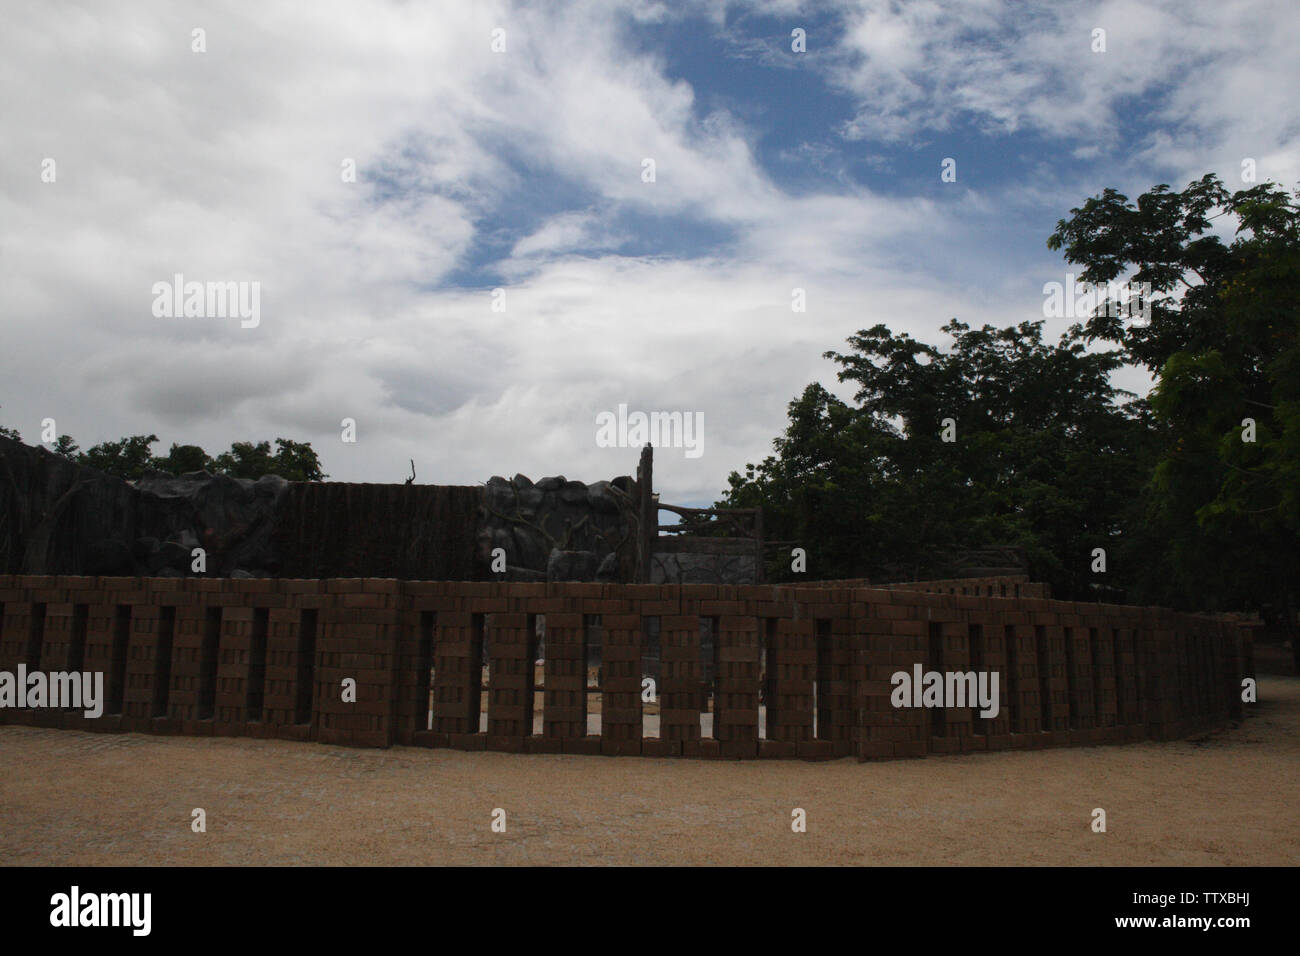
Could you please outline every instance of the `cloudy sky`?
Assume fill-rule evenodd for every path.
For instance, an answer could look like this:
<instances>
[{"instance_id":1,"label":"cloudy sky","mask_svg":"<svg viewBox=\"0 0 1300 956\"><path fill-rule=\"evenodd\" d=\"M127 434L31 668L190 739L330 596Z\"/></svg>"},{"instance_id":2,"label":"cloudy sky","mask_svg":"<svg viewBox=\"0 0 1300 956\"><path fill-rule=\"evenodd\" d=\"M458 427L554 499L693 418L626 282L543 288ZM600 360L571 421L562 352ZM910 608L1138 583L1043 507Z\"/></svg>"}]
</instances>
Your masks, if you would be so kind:
<instances>
[{"instance_id":1,"label":"cloudy sky","mask_svg":"<svg viewBox=\"0 0 1300 956\"><path fill-rule=\"evenodd\" d=\"M790 400L814 379L849 397L820 353L877 321L936 341L945 320L1006 324L1042 316L1043 283L1062 280L1069 266L1044 244L1059 217L1109 185L1134 196L1160 181L1179 187L1209 171L1240 189L1243 161L1291 189L1300 181L1300 11L1293 0L1072 2L775 0L500 2L5 2L0 5L0 422L37 441L45 417L83 446L137 432L221 451L233 441L285 437L312 442L333 480L403 481L414 458L420 482L476 484L495 474L562 475L592 481L634 471L637 450L597 446L596 415L625 403L630 410L704 413L703 455L665 448L656 455L656 483L667 502L712 502L733 470L768 453ZM154 285L180 273L186 281L259 283L260 319L156 316ZM356 443L341 440L343 418L356 420ZM792 311L793 289L805 289L806 312ZM942 181L943 160L955 160L956 182Z\"/></svg>"}]
</instances>

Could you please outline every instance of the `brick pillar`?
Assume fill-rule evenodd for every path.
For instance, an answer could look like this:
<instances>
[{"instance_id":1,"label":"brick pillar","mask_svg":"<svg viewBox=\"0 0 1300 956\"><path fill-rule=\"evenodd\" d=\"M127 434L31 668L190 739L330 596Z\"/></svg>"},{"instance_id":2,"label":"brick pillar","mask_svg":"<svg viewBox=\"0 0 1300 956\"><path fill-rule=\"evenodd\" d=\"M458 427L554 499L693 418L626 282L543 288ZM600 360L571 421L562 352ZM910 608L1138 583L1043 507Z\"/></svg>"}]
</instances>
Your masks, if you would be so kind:
<instances>
[{"instance_id":1,"label":"brick pillar","mask_svg":"<svg viewBox=\"0 0 1300 956\"><path fill-rule=\"evenodd\" d=\"M455 598L448 593L448 582L420 582L404 581L401 587L401 635L398 645L397 699L395 710L397 725L395 739L399 744L427 746L447 746L447 736L430 727L434 685L431 679L435 667L438 638L437 624L440 615L456 609Z\"/></svg>"},{"instance_id":2,"label":"brick pillar","mask_svg":"<svg viewBox=\"0 0 1300 956\"><path fill-rule=\"evenodd\" d=\"M968 625L962 610L942 611L935 610L934 616L938 621L938 633L942 656L937 660L927 655L926 672L966 672L969 668L969 648ZM974 749L970 738L972 733L971 710L966 707L943 707L941 721L943 732L932 735L930 742L931 753L952 753ZM978 600L972 597L963 597L962 604ZM940 716L935 709L930 709L932 718ZM932 720L932 726L938 728L941 720Z\"/></svg>"},{"instance_id":3,"label":"brick pillar","mask_svg":"<svg viewBox=\"0 0 1300 956\"><path fill-rule=\"evenodd\" d=\"M467 738L477 735L479 730L481 671L479 656L482 652L481 634L475 632L476 615L465 611L445 611L438 614L435 627L434 653L433 726L435 733L448 735L449 745L466 748L475 746Z\"/></svg>"},{"instance_id":4,"label":"brick pillar","mask_svg":"<svg viewBox=\"0 0 1300 956\"><path fill-rule=\"evenodd\" d=\"M48 672L70 672L89 676L92 686L89 690L93 693L94 669L87 665L87 646L89 638L91 605L100 601L95 578L75 576L60 576L56 581L65 601L47 604L41 651L41 670ZM44 718L43 722L50 726L85 729L97 719L83 716L89 706L75 706ZM102 693L107 694L106 677ZM84 698L81 704L89 705Z\"/></svg>"},{"instance_id":5,"label":"brick pillar","mask_svg":"<svg viewBox=\"0 0 1300 956\"><path fill-rule=\"evenodd\" d=\"M981 736L988 750L1010 749L1011 717L1010 711L1011 689L1009 685L1006 630L1003 623L1010 612L1011 602L1000 599L991 602L989 611L972 613L970 624L978 624L980 641L978 669L991 677L995 672L998 676L997 716L990 718L979 717L979 705L973 709L974 728L977 735Z\"/></svg>"},{"instance_id":6,"label":"brick pillar","mask_svg":"<svg viewBox=\"0 0 1300 956\"><path fill-rule=\"evenodd\" d=\"M68 601L67 590L62 583L66 579L49 576L31 579L30 610L24 635L26 639L23 656L29 672L51 670L48 664L61 663L66 653L71 628L72 606ZM62 712L48 706L48 695L45 706L28 708L21 712L21 722L37 726L54 727L62 726ZM52 692L47 682L46 695Z\"/></svg>"},{"instance_id":7,"label":"brick pillar","mask_svg":"<svg viewBox=\"0 0 1300 956\"><path fill-rule=\"evenodd\" d=\"M148 732L151 726L154 675L157 668L155 657L157 650L160 607L143 601L133 603L123 699L122 729L126 731Z\"/></svg>"},{"instance_id":8,"label":"brick pillar","mask_svg":"<svg viewBox=\"0 0 1300 956\"><path fill-rule=\"evenodd\" d=\"M1041 648L1047 663L1045 675L1040 672L1040 679L1044 676L1050 703L1050 723L1045 720L1044 730L1049 734L1048 743L1054 745L1067 745L1070 720L1069 682L1065 652L1065 628L1056 622L1060 619L1055 615L1040 615L1038 619L1052 621L1042 629Z\"/></svg>"},{"instance_id":9,"label":"brick pillar","mask_svg":"<svg viewBox=\"0 0 1300 956\"><path fill-rule=\"evenodd\" d=\"M30 670L37 668L40 662L29 660L33 628L37 628L43 636L46 608L42 607L38 613L31 598L30 576L18 576L13 579L14 586L4 590L3 616L0 620L0 668L14 673L16 680L18 664L23 664ZM0 721L16 724L28 724L32 722L30 711L7 707L0 709Z\"/></svg>"},{"instance_id":10,"label":"brick pillar","mask_svg":"<svg viewBox=\"0 0 1300 956\"><path fill-rule=\"evenodd\" d=\"M849 603L841 596L838 613L831 619L830 667L824 687L819 687L824 713L830 720L830 740L833 756L838 757L851 755L853 748L854 726L853 685L852 674L855 661L855 621L849 617Z\"/></svg>"},{"instance_id":11,"label":"brick pillar","mask_svg":"<svg viewBox=\"0 0 1300 956\"><path fill-rule=\"evenodd\" d=\"M231 736L243 734L246 717L247 691L255 609L242 603L224 606L219 644L217 688L215 698L213 734L223 736ZM231 588L228 596L242 600L242 595Z\"/></svg>"},{"instance_id":12,"label":"brick pillar","mask_svg":"<svg viewBox=\"0 0 1300 956\"><path fill-rule=\"evenodd\" d=\"M98 578L89 610L84 668L89 671L103 673L105 702L102 715L96 719L83 721L84 729L96 732L118 732L122 726L121 701L124 694L126 662L129 649L131 605L119 602L111 582L123 579Z\"/></svg>"},{"instance_id":13,"label":"brick pillar","mask_svg":"<svg viewBox=\"0 0 1300 956\"><path fill-rule=\"evenodd\" d=\"M1069 641L1069 651L1067 655L1067 668L1068 686L1072 689L1070 703L1073 720L1072 730L1086 732L1097 726L1091 660L1090 631L1084 619L1075 613L1067 616L1069 623L1062 640ZM1078 742L1089 741L1088 736L1085 732Z\"/></svg>"},{"instance_id":14,"label":"brick pillar","mask_svg":"<svg viewBox=\"0 0 1300 956\"><path fill-rule=\"evenodd\" d=\"M661 656L662 678L660 690L661 712L661 740L677 745L698 744L700 740L699 686L701 681L699 619L697 615L672 615L661 618ZM673 753L686 753L686 746L675 746Z\"/></svg>"},{"instance_id":15,"label":"brick pillar","mask_svg":"<svg viewBox=\"0 0 1300 956\"><path fill-rule=\"evenodd\" d=\"M1228 715L1234 719L1243 719L1246 706L1242 699L1242 681L1247 677L1254 677L1253 668L1247 669L1247 655L1250 651L1253 633L1251 628L1232 624L1224 624L1225 638L1224 676L1221 693L1226 697Z\"/></svg>"},{"instance_id":16,"label":"brick pillar","mask_svg":"<svg viewBox=\"0 0 1300 956\"><path fill-rule=\"evenodd\" d=\"M568 742L585 739L587 727L586 712L586 666L583 613L566 611L546 614L546 642L545 647L543 724L544 736L554 741Z\"/></svg>"},{"instance_id":17,"label":"brick pillar","mask_svg":"<svg viewBox=\"0 0 1300 956\"><path fill-rule=\"evenodd\" d=\"M926 665L931 606L940 604L938 599L929 599L921 604L911 603L911 596L903 593L873 592L863 606L857 622L859 649L857 655L861 675L856 685L857 704L855 720L858 729L856 754L860 760L901 756L919 756L929 752L930 713L921 708L894 706L895 674L902 671L912 678L916 664Z\"/></svg>"},{"instance_id":18,"label":"brick pillar","mask_svg":"<svg viewBox=\"0 0 1300 956\"><path fill-rule=\"evenodd\" d=\"M1140 697L1141 691L1137 666L1137 630L1134 617L1130 613L1116 618L1117 634L1113 639L1117 641L1115 657L1117 662L1114 675L1116 711L1117 721L1123 732L1122 739L1128 741L1142 739L1143 733Z\"/></svg>"},{"instance_id":19,"label":"brick pillar","mask_svg":"<svg viewBox=\"0 0 1300 956\"><path fill-rule=\"evenodd\" d=\"M1117 729L1119 725L1118 711L1119 707L1115 669L1116 654L1114 620L1108 616L1095 619L1090 622L1096 629L1096 659L1094 669L1094 700L1099 743L1113 743L1122 742L1123 736Z\"/></svg>"},{"instance_id":20,"label":"brick pillar","mask_svg":"<svg viewBox=\"0 0 1300 956\"><path fill-rule=\"evenodd\" d=\"M193 609L196 599L189 582L181 578L146 578L148 602L157 612L151 656L153 668L149 681L151 697L148 713L151 731L155 733L181 733L183 705L177 706L177 639Z\"/></svg>"},{"instance_id":21,"label":"brick pillar","mask_svg":"<svg viewBox=\"0 0 1300 956\"><path fill-rule=\"evenodd\" d=\"M282 668L278 676L284 683L284 721L277 726L275 732L278 737L299 740L317 739L321 711L320 688L318 678L322 665L321 655L324 615L323 610L327 602L324 580L284 580L277 583L286 603L284 611L292 623L291 640L278 645L280 655L276 659L276 666Z\"/></svg>"},{"instance_id":22,"label":"brick pillar","mask_svg":"<svg viewBox=\"0 0 1300 956\"><path fill-rule=\"evenodd\" d=\"M1175 736L1178 700L1180 696L1180 675L1171 614L1159 609L1146 609L1143 614L1148 629L1145 652L1145 674L1148 693L1146 713L1147 737L1156 740L1165 740Z\"/></svg>"},{"instance_id":23,"label":"brick pillar","mask_svg":"<svg viewBox=\"0 0 1300 956\"><path fill-rule=\"evenodd\" d=\"M210 582L183 578L182 585L187 598L186 602L177 606L174 625L171 679L172 685L169 703L170 716L176 721L178 733L198 734L198 710L201 676L201 655L205 629L204 594L195 590L195 585Z\"/></svg>"},{"instance_id":24,"label":"brick pillar","mask_svg":"<svg viewBox=\"0 0 1300 956\"><path fill-rule=\"evenodd\" d=\"M602 702L601 745L602 753L616 755L639 755L642 751L643 724L641 703L642 619L639 614L603 614L602 619Z\"/></svg>"},{"instance_id":25,"label":"brick pillar","mask_svg":"<svg viewBox=\"0 0 1300 956\"><path fill-rule=\"evenodd\" d=\"M24 624L30 611L27 588L23 577L0 574L0 669L15 673L18 664L25 661L26 640L19 635L26 634ZM12 716L12 708L2 708L0 712L0 724Z\"/></svg>"},{"instance_id":26,"label":"brick pillar","mask_svg":"<svg viewBox=\"0 0 1300 956\"><path fill-rule=\"evenodd\" d=\"M67 588L59 588L61 601L46 603L40 656L34 668L47 672L64 671L68 669L73 639L73 628L75 609L74 597L68 594Z\"/></svg>"},{"instance_id":27,"label":"brick pillar","mask_svg":"<svg viewBox=\"0 0 1300 956\"><path fill-rule=\"evenodd\" d=\"M767 739L762 750L767 756L796 757L798 744L812 740L813 714L813 685L816 663L816 654L814 624L811 620L795 620L791 618L778 618L776 624L773 645L769 647L768 668L771 674L767 719Z\"/></svg>"},{"instance_id":28,"label":"brick pillar","mask_svg":"<svg viewBox=\"0 0 1300 956\"><path fill-rule=\"evenodd\" d=\"M316 704L319 717L316 736L322 742L387 748L393 739L396 658L400 621L400 582L392 579L340 579L327 582L328 605L322 609L319 622ZM343 680L349 678L356 681L356 701L352 702L342 700Z\"/></svg>"},{"instance_id":29,"label":"brick pillar","mask_svg":"<svg viewBox=\"0 0 1300 956\"><path fill-rule=\"evenodd\" d=\"M532 705L533 661L531 656L527 613L491 613L487 618L491 658L486 749L522 753L524 739L532 731Z\"/></svg>"},{"instance_id":30,"label":"brick pillar","mask_svg":"<svg viewBox=\"0 0 1300 956\"><path fill-rule=\"evenodd\" d=\"M1013 739L1012 746L1016 748L1032 746L1025 738L1039 734L1044 730L1042 705L1039 682L1037 648L1034 626L1017 622L1012 625L1005 645L1009 658L1014 657L1014 666L1009 664L1008 698ZM1010 651L1011 641L1015 642L1014 655Z\"/></svg>"},{"instance_id":31,"label":"brick pillar","mask_svg":"<svg viewBox=\"0 0 1300 956\"><path fill-rule=\"evenodd\" d=\"M719 617L719 632L714 639L719 641L717 689L716 737L720 743L720 753L722 757L755 758L758 753L758 716L760 681L760 648L757 618L749 616L730 615Z\"/></svg>"}]
</instances>

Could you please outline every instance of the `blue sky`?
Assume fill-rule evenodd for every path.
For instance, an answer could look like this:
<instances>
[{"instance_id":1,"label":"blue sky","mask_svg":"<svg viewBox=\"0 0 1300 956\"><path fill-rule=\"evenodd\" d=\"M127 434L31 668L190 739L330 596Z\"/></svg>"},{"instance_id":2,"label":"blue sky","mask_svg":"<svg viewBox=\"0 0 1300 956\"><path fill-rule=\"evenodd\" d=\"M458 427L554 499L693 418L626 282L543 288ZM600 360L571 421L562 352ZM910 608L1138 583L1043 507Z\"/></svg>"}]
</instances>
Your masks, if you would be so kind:
<instances>
[{"instance_id":1,"label":"blue sky","mask_svg":"<svg viewBox=\"0 0 1300 956\"><path fill-rule=\"evenodd\" d=\"M1298 185L1300 19L1291 0L1234 3L1134 0L1064 3L727 0L292 4L273 2L5 5L0 18L0 420L35 441L46 417L83 445L142 432L219 451L238 439L311 440L335 480L402 481L413 457L421 481L470 484L517 471L595 480L634 470L637 451L597 445L595 416L618 408L704 414L703 455L661 448L655 475L665 500L700 505L720 494L729 472L768 454L790 400L815 379L847 397L821 353L877 321L936 342L947 319L1003 325L1041 316L1043 283L1063 280L1068 266L1044 244L1059 217L1109 185L1135 196L1161 181L1179 187L1209 171L1240 188L1243 160L1254 160L1258 179ZM178 272L193 280L260 282L262 318L255 329L228 318L168 319L152 315L150 287ZM357 443L341 441L342 418L357 420ZM956 160L956 182L940 180L943 159ZM806 52L791 51L793 29L806 31ZM791 311L793 289L805 290L807 311ZM44 160L57 161L57 181L41 181ZM655 181L642 181L643 160L655 160Z\"/></svg>"}]
</instances>

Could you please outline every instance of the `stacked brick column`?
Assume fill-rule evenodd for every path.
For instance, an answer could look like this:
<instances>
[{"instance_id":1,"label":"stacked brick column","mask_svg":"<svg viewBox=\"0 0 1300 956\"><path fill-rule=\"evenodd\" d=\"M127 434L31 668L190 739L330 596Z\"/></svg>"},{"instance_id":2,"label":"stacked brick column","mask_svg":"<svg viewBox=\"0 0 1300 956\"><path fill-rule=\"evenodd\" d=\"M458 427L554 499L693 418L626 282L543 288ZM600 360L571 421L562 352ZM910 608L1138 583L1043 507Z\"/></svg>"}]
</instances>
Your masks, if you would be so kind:
<instances>
[{"instance_id":1,"label":"stacked brick column","mask_svg":"<svg viewBox=\"0 0 1300 956\"><path fill-rule=\"evenodd\" d=\"M1031 734L1036 737L1044 730L1034 626L1027 623L1012 623L1004 633L1004 652L1008 662L1006 667L1007 699L1009 728L1013 736L1012 747L1024 747L1020 739ZM1016 618L1028 618L1026 614L1016 613Z\"/></svg>"},{"instance_id":2,"label":"stacked brick column","mask_svg":"<svg viewBox=\"0 0 1300 956\"><path fill-rule=\"evenodd\" d=\"M816 653L814 623L810 620L781 617L775 620L773 643L769 646L767 666L770 675L767 710L767 739L762 742L760 751L763 756L792 757L798 755L799 746L812 741L813 719L813 690L817 657Z\"/></svg>"},{"instance_id":3,"label":"stacked brick column","mask_svg":"<svg viewBox=\"0 0 1300 956\"><path fill-rule=\"evenodd\" d=\"M727 615L719 618L719 631L715 638L719 643L715 714L715 739L719 741L721 757L755 758L758 754L758 724L760 685L760 661L761 653L757 617Z\"/></svg>"},{"instance_id":4,"label":"stacked brick column","mask_svg":"<svg viewBox=\"0 0 1300 956\"><path fill-rule=\"evenodd\" d=\"M451 741L453 737L461 739L478 733L480 716L482 634L479 628L480 624L473 613L463 610L438 612L435 629L433 700L433 731Z\"/></svg>"},{"instance_id":5,"label":"stacked brick column","mask_svg":"<svg viewBox=\"0 0 1300 956\"><path fill-rule=\"evenodd\" d=\"M315 703L317 717L316 738L322 742L342 742L384 747L391 743L394 723L395 671L401 617L399 581L388 579L339 579L328 582L327 593L336 596L323 608L319 619ZM355 680L356 701L344 701L344 679Z\"/></svg>"},{"instance_id":6,"label":"stacked brick column","mask_svg":"<svg viewBox=\"0 0 1300 956\"><path fill-rule=\"evenodd\" d=\"M1085 626L1083 617L1075 613L1062 615L1063 626L1062 645L1065 652L1065 674L1070 718L1068 728L1073 731L1088 731L1095 727L1096 711L1092 684L1091 659L1091 648L1089 642L1089 628Z\"/></svg>"},{"instance_id":7,"label":"stacked brick column","mask_svg":"<svg viewBox=\"0 0 1300 956\"><path fill-rule=\"evenodd\" d=\"M514 752L523 752L524 738L532 732L533 664L527 614L515 612L505 613L500 612L487 615L490 655L486 749Z\"/></svg>"},{"instance_id":8,"label":"stacked brick column","mask_svg":"<svg viewBox=\"0 0 1300 956\"><path fill-rule=\"evenodd\" d=\"M959 608L934 612L938 622L941 657L936 660L927 656L927 671L950 672L966 672L969 668L968 626ZM930 748L933 753L954 753L973 749L971 712L968 707L944 709L941 721L933 720ZM979 600L959 595L961 601ZM938 717L937 710L930 710L933 716Z\"/></svg>"},{"instance_id":9,"label":"stacked brick column","mask_svg":"<svg viewBox=\"0 0 1300 956\"><path fill-rule=\"evenodd\" d=\"M602 614L602 681L601 752L613 755L635 755L641 753L643 732L641 696L642 620L641 615L628 613L612 614Z\"/></svg>"},{"instance_id":10,"label":"stacked brick column","mask_svg":"<svg viewBox=\"0 0 1300 956\"><path fill-rule=\"evenodd\" d=\"M892 699L896 686L892 677L902 671L912 678L915 664L926 666L929 616L934 609L949 603L946 598L932 599L923 607L909 601L913 596L906 592L893 593L883 590L858 590L853 593L854 622L858 649L856 655L857 679L855 689L855 752L859 759L922 756L930 750L930 714L922 708L894 706Z\"/></svg>"},{"instance_id":11,"label":"stacked brick column","mask_svg":"<svg viewBox=\"0 0 1300 956\"><path fill-rule=\"evenodd\" d=\"M174 623L169 711L172 718L177 721L179 733L198 734L211 733L211 726L202 727L199 716L202 675L202 650L207 620L204 598L220 591L222 583L220 579L196 580L193 590L187 589L186 596L189 600L177 605ZM197 585L205 586L201 591Z\"/></svg>"},{"instance_id":12,"label":"stacked brick column","mask_svg":"<svg viewBox=\"0 0 1300 956\"><path fill-rule=\"evenodd\" d=\"M997 715L993 717L981 717L978 702L972 708L972 745L973 749L1001 750L1011 748L1011 717L1010 712L1011 690L1009 683L1006 629L1002 619L1014 606L1014 601L998 597L985 602L985 606L969 610L966 615L968 628L968 651L971 656L972 668L990 675L998 674ZM970 644L978 635L978 647Z\"/></svg>"},{"instance_id":13,"label":"stacked brick column","mask_svg":"<svg viewBox=\"0 0 1300 956\"><path fill-rule=\"evenodd\" d=\"M445 594L445 584L441 582L404 582L402 590L401 630L398 645L398 668L395 709L395 742L407 745L446 746L446 733L440 734L431 728L434 687L432 679L436 659L439 615L454 610L454 598Z\"/></svg>"},{"instance_id":14,"label":"stacked brick column","mask_svg":"<svg viewBox=\"0 0 1300 956\"><path fill-rule=\"evenodd\" d=\"M1119 634L1114 618L1108 612L1100 620L1094 619L1090 622L1096 633L1094 672L1094 696L1096 707L1097 743L1123 742L1123 733L1120 729L1119 710L1120 704L1116 671L1116 644Z\"/></svg>"},{"instance_id":15,"label":"stacked brick column","mask_svg":"<svg viewBox=\"0 0 1300 956\"><path fill-rule=\"evenodd\" d=\"M827 718L831 751L834 757L848 756L852 751L854 732L854 683L852 677L856 656L856 636L847 592L840 592L841 604L836 613L830 616L829 668L825 680L819 679L818 693L819 719Z\"/></svg>"},{"instance_id":16,"label":"stacked brick column","mask_svg":"<svg viewBox=\"0 0 1300 956\"><path fill-rule=\"evenodd\" d=\"M583 613L567 611L548 613L546 619L543 728L545 736L560 742L561 749L585 738L587 729L586 684L586 652Z\"/></svg>"},{"instance_id":17,"label":"stacked brick column","mask_svg":"<svg viewBox=\"0 0 1300 956\"><path fill-rule=\"evenodd\" d=\"M661 662L662 680L660 689L661 717L660 737L670 754L699 753L701 741L699 700L699 690L701 677L699 619L697 615L665 615L661 620Z\"/></svg>"}]
</instances>

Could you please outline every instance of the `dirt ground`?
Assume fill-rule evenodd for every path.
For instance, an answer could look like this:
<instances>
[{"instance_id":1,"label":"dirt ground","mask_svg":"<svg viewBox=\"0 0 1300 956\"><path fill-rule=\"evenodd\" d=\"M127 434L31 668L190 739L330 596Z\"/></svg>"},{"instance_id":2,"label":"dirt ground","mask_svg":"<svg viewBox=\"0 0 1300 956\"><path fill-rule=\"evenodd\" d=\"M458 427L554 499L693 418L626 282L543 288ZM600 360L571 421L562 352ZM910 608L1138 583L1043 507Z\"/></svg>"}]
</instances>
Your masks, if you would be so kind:
<instances>
[{"instance_id":1,"label":"dirt ground","mask_svg":"<svg viewBox=\"0 0 1300 956\"><path fill-rule=\"evenodd\" d=\"M378 751L276 741L111 735L0 726L0 860L9 865L524 864L912 864L1297 865L1300 859L1300 678L1260 677L1261 699L1243 725L1194 740L1122 746L960 756L886 762L708 761L479 753L403 748ZM207 833L191 832L191 810L206 810ZM791 832L792 809L807 813L807 833ZM1107 833L1091 832L1092 810L1107 812ZM505 809L506 832L492 832L493 809Z\"/></svg>"}]
</instances>

